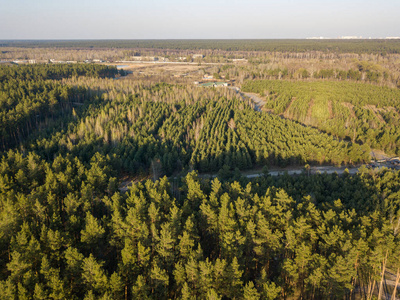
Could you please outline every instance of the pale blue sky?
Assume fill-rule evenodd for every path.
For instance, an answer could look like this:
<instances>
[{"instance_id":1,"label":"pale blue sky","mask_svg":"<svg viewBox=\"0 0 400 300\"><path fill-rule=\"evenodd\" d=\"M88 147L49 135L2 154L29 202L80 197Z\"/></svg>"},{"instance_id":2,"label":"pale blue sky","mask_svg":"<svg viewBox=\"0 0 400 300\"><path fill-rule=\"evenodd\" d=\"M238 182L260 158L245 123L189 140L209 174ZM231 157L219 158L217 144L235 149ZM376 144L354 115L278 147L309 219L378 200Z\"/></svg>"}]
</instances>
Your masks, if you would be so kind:
<instances>
[{"instance_id":1,"label":"pale blue sky","mask_svg":"<svg viewBox=\"0 0 400 300\"><path fill-rule=\"evenodd\" d=\"M317 0L228 0L204 0L200 1L184 0L34 0L0 0L0 39L148 39L261 38L304 38L312 36L323 36L332 37L353 35L367 37L400 36L400 0Z\"/></svg>"}]
</instances>

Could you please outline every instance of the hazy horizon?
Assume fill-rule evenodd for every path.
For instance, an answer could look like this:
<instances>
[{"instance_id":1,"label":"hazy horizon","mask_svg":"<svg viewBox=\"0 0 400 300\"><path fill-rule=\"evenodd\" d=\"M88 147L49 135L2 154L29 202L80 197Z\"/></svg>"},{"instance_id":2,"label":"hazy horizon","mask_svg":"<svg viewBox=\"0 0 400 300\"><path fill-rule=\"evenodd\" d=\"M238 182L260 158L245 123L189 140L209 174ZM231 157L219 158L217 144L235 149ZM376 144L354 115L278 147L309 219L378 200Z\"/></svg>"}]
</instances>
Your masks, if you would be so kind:
<instances>
[{"instance_id":1,"label":"hazy horizon","mask_svg":"<svg viewBox=\"0 0 400 300\"><path fill-rule=\"evenodd\" d=\"M0 0L2 8L0 12L0 40L68 40L141 39L303 39L311 37L323 37L336 38L342 36L361 36L365 38L383 38L393 36L400 36L400 19L398 15L400 8L400 1L388 0L383 2L354 0L319 1L311 0L303 1L283 0L278 2L273 1L250 0L245 2L236 0L228 1L221 0L197 2L180 0L162 1L135 1L121 0L112 2L103 0L62 1L38 0L34 2L25 0L16 0L12 1Z\"/></svg>"}]
</instances>

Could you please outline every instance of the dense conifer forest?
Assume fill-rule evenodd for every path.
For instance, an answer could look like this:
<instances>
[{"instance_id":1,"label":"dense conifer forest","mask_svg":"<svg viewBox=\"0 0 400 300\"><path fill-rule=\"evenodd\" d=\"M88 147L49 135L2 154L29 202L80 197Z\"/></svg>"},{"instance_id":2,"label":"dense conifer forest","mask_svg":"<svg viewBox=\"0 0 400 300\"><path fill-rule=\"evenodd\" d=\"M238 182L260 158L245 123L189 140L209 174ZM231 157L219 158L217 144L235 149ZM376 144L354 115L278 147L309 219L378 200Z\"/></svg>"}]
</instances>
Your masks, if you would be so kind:
<instances>
[{"instance_id":1,"label":"dense conifer forest","mask_svg":"<svg viewBox=\"0 0 400 300\"><path fill-rule=\"evenodd\" d=\"M360 299L394 295L400 276L400 172L387 169L378 170L363 168L356 174L309 174L306 168L301 176L270 176L267 168L312 165L351 165L370 161L370 146L398 153L397 127L398 117L398 90L353 82L254 81L245 83L245 89L267 96L266 108L270 111L256 111L252 102L233 89L202 88L183 82L158 82L146 77L123 78L124 73L113 67L94 64L37 64L22 66L0 66L0 299ZM264 176L248 180L240 171L263 166ZM380 118L365 105L376 106L386 125L380 125ZM126 192L120 183L127 178L134 182ZM217 174L218 178L205 177L204 173ZM385 281L385 274L390 271L393 278Z\"/></svg>"},{"instance_id":2,"label":"dense conifer forest","mask_svg":"<svg viewBox=\"0 0 400 300\"><path fill-rule=\"evenodd\" d=\"M162 84L143 86L140 83L135 87L121 81L121 88L111 79L95 79L100 76L89 65L87 75L92 78L88 87L63 84L57 81L15 80L12 71L20 70L22 74L32 67L5 68L11 73L3 75L2 92L2 126L3 130L2 141L4 150L16 144L33 131L35 136L24 145L48 159L58 154L72 153L86 160L97 152L113 155L126 172L134 173L149 167L152 160L156 159L161 160L163 168L167 175L184 168L189 167L202 171L218 171L223 165L234 166L243 169L265 164L284 166L290 164L302 165L315 162L321 164L328 163L337 165L367 161L369 157L369 148L355 143L340 142L333 137L308 127L268 114L259 114L233 91L221 91L193 88L178 85ZM35 126L44 127L51 122L62 127L52 126L52 133L32 130ZM65 78L70 77L70 67L65 67ZM105 91L100 90L99 85L104 85ZM12 99L25 99L23 103Z\"/></svg>"},{"instance_id":3,"label":"dense conifer forest","mask_svg":"<svg viewBox=\"0 0 400 300\"><path fill-rule=\"evenodd\" d=\"M298 121L304 124L311 125L342 139L347 139L395 154L400 155L400 129L399 125L400 95L400 90L384 87L379 87L363 83L339 82L326 81L298 82L267 80L265 81L247 81L243 87L243 91L250 91L259 93L265 96L267 100L265 107L277 114L281 114L290 119Z\"/></svg>"},{"instance_id":4,"label":"dense conifer forest","mask_svg":"<svg viewBox=\"0 0 400 300\"><path fill-rule=\"evenodd\" d=\"M168 40L63 40L57 41L53 40L45 41L36 41L22 40L16 41L8 40L0 41L0 47L61 47L66 48L71 47L107 48L111 47L120 48L142 48L192 50L209 49L213 50L217 49L231 51L255 51L302 52L317 51L339 53L376 53L380 54L395 53L400 53L400 41L380 39L372 40L365 39L355 40L344 40L336 39L324 40L268 39L243 39L233 40L229 39L221 40L216 39L212 40L207 39L199 40L173 40Z\"/></svg>"}]
</instances>

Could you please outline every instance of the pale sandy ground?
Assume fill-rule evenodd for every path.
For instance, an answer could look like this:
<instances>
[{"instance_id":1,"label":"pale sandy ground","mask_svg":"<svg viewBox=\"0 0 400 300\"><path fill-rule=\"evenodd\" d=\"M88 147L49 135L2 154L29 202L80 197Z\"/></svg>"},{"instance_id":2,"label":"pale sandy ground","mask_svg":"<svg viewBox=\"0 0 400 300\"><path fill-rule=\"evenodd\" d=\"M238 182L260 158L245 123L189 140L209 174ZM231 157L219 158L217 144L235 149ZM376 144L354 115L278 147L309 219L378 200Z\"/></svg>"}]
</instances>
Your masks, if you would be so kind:
<instances>
[{"instance_id":1,"label":"pale sandy ground","mask_svg":"<svg viewBox=\"0 0 400 300\"><path fill-rule=\"evenodd\" d=\"M124 66L123 69L127 71L136 72L140 72L145 75L164 74L169 74L172 76L176 76L189 75L192 73L196 73L202 69L207 69L213 65L207 64L187 63L165 62L138 62L136 63L118 63L108 64L106 65L119 66Z\"/></svg>"}]
</instances>

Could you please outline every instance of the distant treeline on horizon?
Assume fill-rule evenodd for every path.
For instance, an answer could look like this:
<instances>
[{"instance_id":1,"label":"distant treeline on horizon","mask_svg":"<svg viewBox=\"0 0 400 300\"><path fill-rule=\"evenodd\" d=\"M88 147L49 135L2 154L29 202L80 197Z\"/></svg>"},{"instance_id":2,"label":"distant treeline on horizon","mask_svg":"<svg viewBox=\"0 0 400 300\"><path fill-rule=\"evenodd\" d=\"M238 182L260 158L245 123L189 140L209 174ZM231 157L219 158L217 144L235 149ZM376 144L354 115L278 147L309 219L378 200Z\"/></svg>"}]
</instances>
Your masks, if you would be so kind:
<instances>
[{"instance_id":1,"label":"distant treeline on horizon","mask_svg":"<svg viewBox=\"0 0 400 300\"><path fill-rule=\"evenodd\" d=\"M0 40L0 47L45 47L100 48L143 48L166 49L189 50L198 50L205 49L229 51L259 51L282 52L299 52L316 51L342 53L362 53L391 54L400 53L400 40L375 39L371 40L367 39L340 40L336 39L324 40L296 39L240 39L230 40L226 39L182 40L169 39L167 40Z\"/></svg>"}]
</instances>

